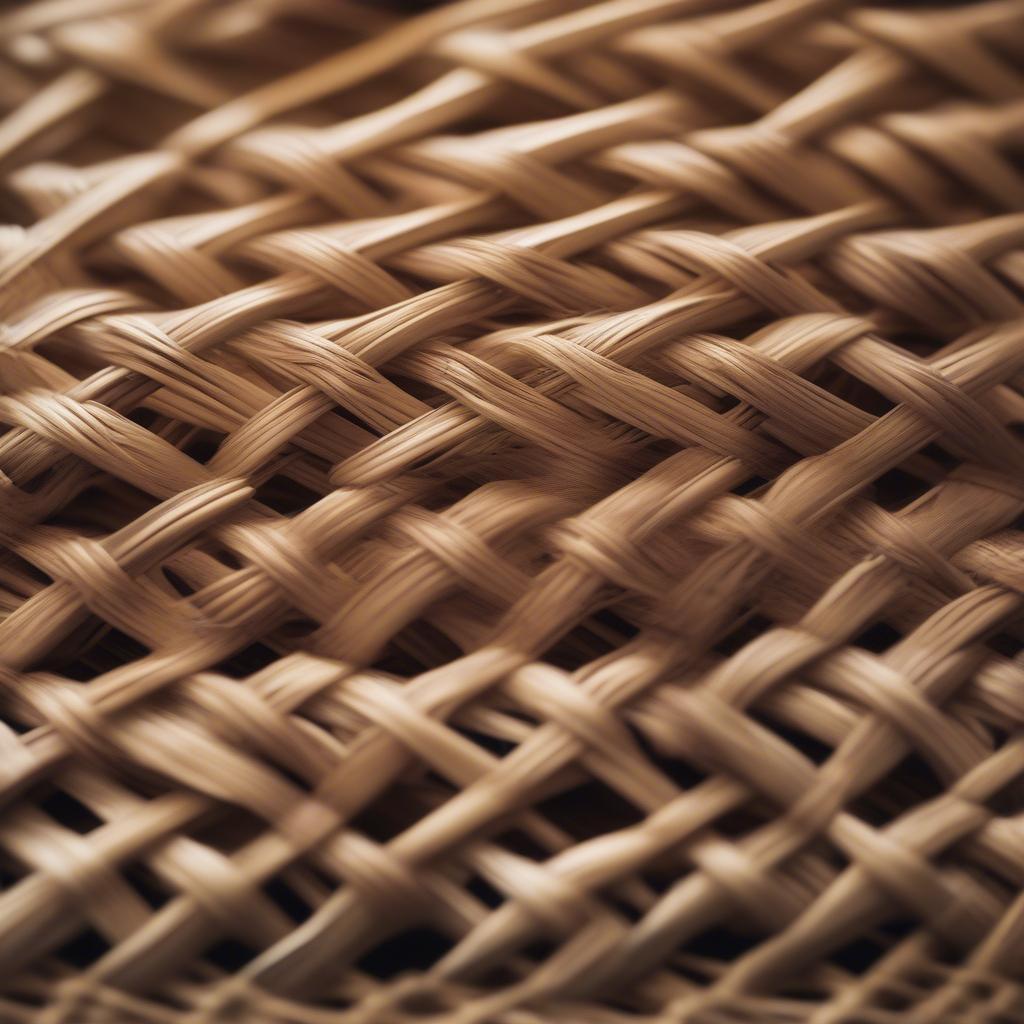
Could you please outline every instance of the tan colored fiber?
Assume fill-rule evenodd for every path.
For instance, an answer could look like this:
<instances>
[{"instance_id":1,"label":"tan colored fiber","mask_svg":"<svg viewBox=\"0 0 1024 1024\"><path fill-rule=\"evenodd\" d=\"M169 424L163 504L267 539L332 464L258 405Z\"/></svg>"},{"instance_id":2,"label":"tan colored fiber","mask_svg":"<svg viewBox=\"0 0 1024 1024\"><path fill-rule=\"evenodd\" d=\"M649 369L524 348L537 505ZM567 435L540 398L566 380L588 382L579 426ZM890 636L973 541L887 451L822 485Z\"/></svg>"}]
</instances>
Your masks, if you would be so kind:
<instances>
[{"instance_id":1,"label":"tan colored fiber","mask_svg":"<svg viewBox=\"0 0 1024 1024\"><path fill-rule=\"evenodd\" d=\"M841 0L461 0L414 13L367 0L30 0L0 8L0 994L0 1024L760 1024L1024 1024L1024 1L937 5Z\"/></svg>"}]
</instances>

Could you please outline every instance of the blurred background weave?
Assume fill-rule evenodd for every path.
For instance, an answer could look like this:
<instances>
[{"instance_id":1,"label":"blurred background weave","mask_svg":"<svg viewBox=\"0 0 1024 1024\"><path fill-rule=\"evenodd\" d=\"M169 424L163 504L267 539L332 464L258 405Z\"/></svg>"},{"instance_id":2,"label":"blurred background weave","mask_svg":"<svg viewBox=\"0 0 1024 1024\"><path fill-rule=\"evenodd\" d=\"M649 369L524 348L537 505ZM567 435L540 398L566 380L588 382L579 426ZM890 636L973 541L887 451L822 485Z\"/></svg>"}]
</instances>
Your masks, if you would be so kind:
<instances>
[{"instance_id":1,"label":"blurred background weave","mask_svg":"<svg viewBox=\"0 0 1024 1024\"><path fill-rule=\"evenodd\" d=\"M37 0L0 9L0 1024L629 1024L1024 1023L1024 1L862 6L840 0L473 0L439 5L317 0Z\"/></svg>"}]
</instances>

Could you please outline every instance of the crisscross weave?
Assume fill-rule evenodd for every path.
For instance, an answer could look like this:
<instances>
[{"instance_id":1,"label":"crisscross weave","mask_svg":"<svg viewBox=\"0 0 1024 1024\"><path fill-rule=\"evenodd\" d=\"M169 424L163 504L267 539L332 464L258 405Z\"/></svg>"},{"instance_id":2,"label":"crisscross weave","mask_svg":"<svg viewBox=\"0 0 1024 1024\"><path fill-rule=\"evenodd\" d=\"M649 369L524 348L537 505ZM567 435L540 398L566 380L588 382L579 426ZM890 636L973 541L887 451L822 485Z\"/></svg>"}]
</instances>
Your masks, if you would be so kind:
<instances>
[{"instance_id":1,"label":"crisscross weave","mask_svg":"<svg viewBox=\"0 0 1024 1024\"><path fill-rule=\"evenodd\" d=\"M1024 1022L1024 210L1024 4L1011 0L937 7L816 0L466 0L414 15L351 0L37 0L0 11L0 317L0 1020L5 1024L544 1022Z\"/></svg>"}]
</instances>

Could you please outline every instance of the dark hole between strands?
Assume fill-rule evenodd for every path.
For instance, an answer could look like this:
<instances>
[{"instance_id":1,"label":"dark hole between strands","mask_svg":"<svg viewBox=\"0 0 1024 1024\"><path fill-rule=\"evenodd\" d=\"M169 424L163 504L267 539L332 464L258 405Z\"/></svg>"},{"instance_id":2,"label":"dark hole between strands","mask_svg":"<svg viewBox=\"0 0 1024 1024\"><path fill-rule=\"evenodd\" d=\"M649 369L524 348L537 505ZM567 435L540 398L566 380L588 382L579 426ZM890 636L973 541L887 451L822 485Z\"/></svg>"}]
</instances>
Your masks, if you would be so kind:
<instances>
[{"instance_id":1,"label":"dark hole between strands","mask_svg":"<svg viewBox=\"0 0 1024 1024\"><path fill-rule=\"evenodd\" d=\"M414 928L389 938L364 955L358 962L358 968L381 979L388 979L404 971L426 971L454 947L452 941L440 933L429 928Z\"/></svg>"}]
</instances>

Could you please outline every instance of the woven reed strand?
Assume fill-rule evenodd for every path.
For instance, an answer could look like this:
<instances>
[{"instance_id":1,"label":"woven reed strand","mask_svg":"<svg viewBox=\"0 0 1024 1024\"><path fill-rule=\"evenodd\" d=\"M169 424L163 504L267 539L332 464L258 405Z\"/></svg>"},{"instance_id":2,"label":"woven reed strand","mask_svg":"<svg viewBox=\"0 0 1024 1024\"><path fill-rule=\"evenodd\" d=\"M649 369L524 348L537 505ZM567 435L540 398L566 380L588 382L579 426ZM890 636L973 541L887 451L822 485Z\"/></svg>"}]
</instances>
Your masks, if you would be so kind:
<instances>
[{"instance_id":1,"label":"woven reed strand","mask_svg":"<svg viewBox=\"0 0 1024 1024\"><path fill-rule=\"evenodd\" d=\"M934 8L818 0L465 0L413 16L354 0L37 0L0 11L0 723L0 1020L4 1024L303 1024L727 1022L1024 1022L1024 460L1024 3L1006 0Z\"/></svg>"}]
</instances>

